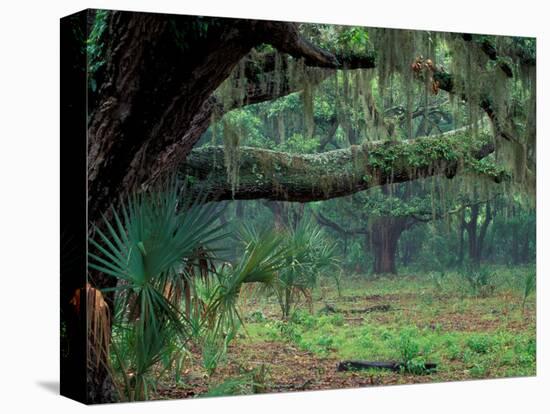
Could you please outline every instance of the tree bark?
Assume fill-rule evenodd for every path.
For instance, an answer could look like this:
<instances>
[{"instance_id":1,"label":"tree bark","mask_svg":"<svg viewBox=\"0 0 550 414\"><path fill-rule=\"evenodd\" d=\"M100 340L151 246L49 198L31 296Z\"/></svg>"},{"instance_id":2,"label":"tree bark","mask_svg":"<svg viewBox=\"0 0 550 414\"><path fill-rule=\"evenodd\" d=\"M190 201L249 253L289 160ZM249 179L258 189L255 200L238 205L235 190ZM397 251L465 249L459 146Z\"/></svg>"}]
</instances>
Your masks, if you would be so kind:
<instances>
[{"instance_id":1,"label":"tree bark","mask_svg":"<svg viewBox=\"0 0 550 414\"><path fill-rule=\"evenodd\" d=\"M89 131L88 182L90 219L94 222L119 195L142 184L145 179L162 171L171 158L186 157L208 126L216 102L208 99L216 88L228 77L235 66L253 46L253 40L249 35L254 25L253 21L236 20L226 21L222 19L212 28L204 38L199 37L183 51L176 38L176 30L192 23L190 17L128 12L112 12L109 19L104 80L99 93L101 98L91 115Z\"/></svg>"},{"instance_id":2,"label":"tree bark","mask_svg":"<svg viewBox=\"0 0 550 414\"><path fill-rule=\"evenodd\" d=\"M400 235L411 226L412 222L409 217L379 217L374 220L371 229L371 239L374 256L373 271L374 274L397 274L396 261L396 256Z\"/></svg>"},{"instance_id":3,"label":"tree bark","mask_svg":"<svg viewBox=\"0 0 550 414\"><path fill-rule=\"evenodd\" d=\"M465 211L464 207L461 211L460 222L458 230L459 242L459 249L457 261L459 266L463 266L462 265L464 261L464 233L466 229Z\"/></svg>"},{"instance_id":4,"label":"tree bark","mask_svg":"<svg viewBox=\"0 0 550 414\"><path fill-rule=\"evenodd\" d=\"M193 150L180 168L181 175L188 177L193 191L205 193L208 200L249 199L260 199L307 202L329 199L348 195L377 186L414 180L441 174L451 179L459 170L459 166L467 159L481 159L494 150L492 140L481 141L464 146L464 138L450 134L442 137L394 142L368 142L363 145L316 154L293 154L243 146L239 151L238 182L231 184L224 161L224 151L222 147L204 147ZM503 178L502 172L488 173L495 181L500 182Z\"/></svg>"},{"instance_id":5,"label":"tree bark","mask_svg":"<svg viewBox=\"0 0 550 414\"><path fill-rule=\"evenodd\" d=\"M470 219L466 222L465 227L468 238L468 249L470 262L475 268L480 266L483 250L484 242L488 227L493 218L490 204L488 200L485 204L485 209L483 214L479 202L469 207L470 211ZM478 226L480 220L483 215L483 219L480 226Z\"/></svg>"}]
</instances>

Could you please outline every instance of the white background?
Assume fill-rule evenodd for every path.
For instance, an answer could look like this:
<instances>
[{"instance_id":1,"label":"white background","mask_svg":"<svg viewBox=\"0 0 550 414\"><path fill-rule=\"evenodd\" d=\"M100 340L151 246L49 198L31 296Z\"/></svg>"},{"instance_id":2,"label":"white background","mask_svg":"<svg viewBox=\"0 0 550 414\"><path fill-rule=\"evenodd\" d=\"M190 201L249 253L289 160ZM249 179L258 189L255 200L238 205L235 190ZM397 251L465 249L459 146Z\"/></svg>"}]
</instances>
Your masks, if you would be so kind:
<instances>
[{"instance_id":1,"label":"white background","mask_svg":"<svg viewBox=\"0 0 550 414\"><path fill-rule=\"evenodd\" d=\"M548 15L544 1L441 1L335 0L331 2L287 0L225 1L198 0L194 1L142 0L81 1L75 0L40 1L4 0L0 18L0 347L0 411L5 413L32 412L78 413L87 410L118 413L215 411L269 413L317 412L336 413L374 412L471 413L529 413L550 412L548 310L550 306L549 285L544 270L548 264L549 229L544 207L548 205L548 171L541 159L549 160L549 128L543 112L549 110L548 93L549 48ZM57 395L58 372L59 204L59 18L87 7L230 16L436 30L537 36L538 56L538 290L538 374L536 378L491 380L444 384L414 385L274 395L114 405L88 408Z\"/></svg>"}]
</instances>

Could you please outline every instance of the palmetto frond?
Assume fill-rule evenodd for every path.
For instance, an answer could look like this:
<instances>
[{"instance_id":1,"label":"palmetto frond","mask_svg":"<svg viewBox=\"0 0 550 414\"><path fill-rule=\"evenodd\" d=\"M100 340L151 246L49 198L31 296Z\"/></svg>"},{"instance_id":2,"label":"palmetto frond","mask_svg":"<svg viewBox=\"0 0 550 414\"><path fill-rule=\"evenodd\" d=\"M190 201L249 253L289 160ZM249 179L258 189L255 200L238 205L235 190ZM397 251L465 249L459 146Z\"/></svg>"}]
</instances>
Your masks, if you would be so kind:
<instances>
[{"instance_id":1,"label":"palmetto frond","mask_svg":"<svg viewBox=\"0 0 550 414\"><path fill-rule=\"evenodd\" d=\"M95 228L96 238L89 241L93 250L89 254L89 263L91 268L117 279L119 283L112 289L117 291L117 323L129 325L131 344L128 348L136 385L130 398L145 399L147 385L145 375L160 359L163 352L174 337L187 338L187 319L180 309L181 293L186 280L181 275L201 259L201 254L212 244L224 237L220 225L216 225L219 212L215 205L202 203L200 198L190 202L174 180L165 191L155 191L131 195L119 209L112 209L112 219L104 219L103 228Z\"/></svg>"}]
</instances>

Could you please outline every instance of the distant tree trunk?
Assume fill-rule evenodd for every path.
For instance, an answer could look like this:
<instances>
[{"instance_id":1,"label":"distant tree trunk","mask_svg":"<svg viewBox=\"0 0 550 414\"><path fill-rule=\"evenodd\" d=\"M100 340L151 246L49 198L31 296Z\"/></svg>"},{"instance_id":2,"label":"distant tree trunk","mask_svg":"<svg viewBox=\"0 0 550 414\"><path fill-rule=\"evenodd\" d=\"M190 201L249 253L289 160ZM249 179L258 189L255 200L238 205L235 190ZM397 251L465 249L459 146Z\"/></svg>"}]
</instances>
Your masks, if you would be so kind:
<instances>
[{"instance_id":1,"label":"distant tree trunk","mask_svg":"<svg viewBox=\"0 0 550 414\"><path fill-rule=\"evenodd\" d=\"M475 204L470 207L470 220L466 224L466 229L468 237L468 244L469 258L471 263L475 268L480 266L484 243L484 242L488 227L493 217L492 214L490 203L486 201L485 206L485 212L483 220L480 227L478 226L481 216L480 204Z\"/></svg>"},{"instance_id":2,"label":"distant tree trunk","mask_svg":"<svg viewBox=\"0 0 550 414\"><path fill-rule=\"evenodd\" d=\"M374 254L374 259L373 272L376 274L397 274L396 261L396 256L399 239L401 235L407 228L408 217L382 217L376 219L372 226L371 234L372 246Z\"/></svg>"},{"instance_id":3,"label":"distant tree trunk","mask_svg":"<svg viewBox=\"0 0 550 414\"><path fill-rule=\"evenodd\" d=\"M287 219L285 211L285 207L283 202L275 201L268 201L263 204L270 209L273 215L273 226L276 231L282 230L287 224Z\"/></svg>"},{"instance_id":4,"label":"distant tree trunk","mask_svg":"<svg viewBox=\"0 0 550 414\"><path fill-rule=\"evenodd\" d=\"M512 239L511 254L512 262L515 266L515 264L519 264L520 260L519 255L519 240L518 227L518 223L514 222L510 223L512 232Z\"/></svg>"},{"instance_id":5,"label":"distant tree trunk","mask_svg":"<svg viewBox=\"0 0 550 414\"><path fill-rule=\"evenodd\" d=\"M305 204L301 203L289 203L278 201L268 201L263 204L273 212L274 228L277 230L281 230L285 228L296 228L301 220L303 216Z\"/></svg>"},{"instance_id":6,"label":"distant tree trunk","mask_svg":"<svg viewBox=\"0 0 550 414\"><path fill-rule=\"evenodd\" d=\"M526 228L524 234L523 243L521 251L521 259L522 263L527 263L529 260L529 254L530 236L529 232L530 234L529 228Z\"/></svg>"},{"instance_id":7,"label":"distant tree trunk","mask_svg":"<svg viewBox=\"0 0 550 414\"><path fill-rule=\"evenodd\" d=\"M409 243L405 243L401 242L399 250L400 254L401 262L403 266L407 266L410 262L411 258L411 251Z\"/></svg>"},{"instance_id":8,"label":"distant tree trunk","mask_svg":"<svg viewBox=\"0 0 550 414\"><path fill-rule=\"evenodd\" d=\"M459 251L457 260L457 264L460 266L463 264L464 260L464 233L466 229L465 213L465 209L462 209L461 214L459 229Z\"/></svg>"}]
</instances>

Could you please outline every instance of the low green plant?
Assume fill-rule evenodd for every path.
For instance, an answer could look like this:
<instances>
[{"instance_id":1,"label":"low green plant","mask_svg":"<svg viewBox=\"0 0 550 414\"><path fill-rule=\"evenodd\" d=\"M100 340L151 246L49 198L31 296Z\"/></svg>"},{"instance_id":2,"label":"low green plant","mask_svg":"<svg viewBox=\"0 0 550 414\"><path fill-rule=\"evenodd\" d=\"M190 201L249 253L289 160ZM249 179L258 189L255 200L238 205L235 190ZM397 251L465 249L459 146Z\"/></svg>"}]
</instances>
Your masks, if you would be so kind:
<instances>
[{"instance_id":1,"label":"low green plant","mask_svg":"<svg viewBox=\"0 0 550 414\"><path fill-rule=\"evenodd\" d=\"M402 361L406 366L409 361L419 356L420 346L418 342L414 339L415 335L415 331L411 330L403 330L400 334L396 344Z\"/></svg>"},{"instance_id":2,"label":"low green plant","mask_svg":"<svg viewBox=\"0 0 550 414\"><path fill-rule=\"evenodd\" d=\"M279 272L278 277L273 285L274 291L281 309L283 319L288 320L301 297L303 298L312 311L312 290L317 284L318 278L323 271L336 271L338 267L338 258L335 244L328 242L322 230L308 217L304 217L295 228L286 228L283 249L285 260L285 264Z\"/></svg>"},{"instance_id":3,"label":"low green plant","mask_svg":"<svg viewBox=\"0 0 550 414\"><path fill-rule=\"evenodd\" d=\"M481 334L471 336L467 339L466 344L471 350L479 354L486 354L490 349L493 344L490 336Z\"/></svg>"},{"instance_id":4,"label":"low green plant","mask_svg":"<svg viewBox=\"0 0 550 414\"><path fill-rule=\"evenodd\" d=\"M447 352L449 359L454 361L459 360L461 355L461 351L460 347L456 344L452 343L454 344L449 344L447 347Z\"/></svg>"},{"instance_id":5,"label":"low green plant","mask_svg":"<svg viewBox=\"0 0 550 414\"><path fill-rule=\"evenodd\" d=\"M395 345L400 355L403 370L412 374L419 375L426 373L425 359L424 352L421 352L421 346L419 341L417 340L419 333L415 328L408 328L401 331Z\"/></svg>"},{"instance_id":6,"label":"low green plant","mask_svg":"<svg viewBox=\"0 0 550 414\"><path fill-rule=\"evenodd\" d=\"M199 198L192 200L182 192L180 183L173 181L166 189L131 195L119 209L112 208L112 219L105 218L102 228L95 228L95 237L90 239L89 263L91 268L116 279L119 283L113 289L116 293L114 326L119 326L120 338L113 338L113 349L117 371L122 375L122 392L127 400L146 400L158 376L153 374L153 367L162 361L170 361L178 356L170 342L177 340L184 344L189 336L189 325L185 315L181 312L179 299L184 280L181 271L182 263L197 260L196 252L224 237L219 226L214 225L220 211L213 206L204 205Z\"/></svg>"},{"instance_id":7,"label":"low green plant","mask_svg":"<svg viewBox=\"0 0 550 414\"><path fill-rule=\"evenodd\" d=\"M488 373L487 374L488 369L487 368L484 364L478 363L469 369L469 374L474 378L483 378L487 377Z\"/></svg>"},{"instance_id":8,"label":"low green plant","mask_svg":"<svg viewBox=\"0 0 550 414\"><path fill-rule=\"evenodd\" d=\"M332 336L322 336L318 339L317 344L318 345L327 349L331 348L333 346L334 340Z\"/></svg>"},{"instance_id":9,"label":"low green plant","mask_svg":"<svg viewBox=\"0 0 550 414\"><path fill-rule=\"evenodd\" d=\"M300 325L307 329L310 329L314 327L318 324L319 320L318 318L303 310L298 309L291 315L290 322L295 324Z\"/></svg>"},{"instance_id":10,"label":"low green plant","mask_svg":"<svg viewBox=\"0 0 550 414\"><path fill-rule=\"evenodd\" d=\"M422 375L426 373L427 372L426 367L426 361L424 357L422 356L417 356L408 361L405 366L406 371L412 374L417 375Z\"/></svg>"},{"instance_id":11,"label":"low green plant","mask_svg":"<svg viewBox=\"0 0 550 414\"><path fill-rule=\"evenodd\" d=\"M290 322L284 321L277 321L275 325L278 329L284 339L288 340L297 344L299 344L302 340L302 336L301 331L297 325Z\"/></svg>"},{"instance_id":12,"label":"low green plant","mask_svg":"<svg viewBox=\"0 0 550 414\"><path fill-rule=\"evenodd\" d=\"M434 271L428 273L428 277L437 292L441 292L445 289L446 285L446 279L447 279L445 271Z\"/></svg>"},{"instance_id":13,"label":"low green plant","mask_svg":"<svg viewBox=\"0 0 550 414\"><path fill-rule=\"evenodd\" d=\"M266 392L270 376L270 369L266 364L262 363L259 367L254 368L252 372L252 393L257 394Z\"/></svg>"},{"instance_id":14,"label":"low green plant","mask_svg":"<svg viewBox=\"0 0 550 414\"><path fill-rule=\"evenodd\" d=\"M217 224L220 211L214 204L204 204L202 198L190 198L185 193L185 187L174 179L166 188L132 195L121 206L119 210L112 209L112 220L105 219L102 228L95 228L95 237L90 240L91 250L89 254L90 267L118 280L117 287L106 290L116 291L114 326L118 335L112 339L114 357L104 363L113 362L122 383L122 393L128 401L149 399L150 392L167 367L171 367L177 362L186 343L193 339L202 347L204 367L209 373L213 372L242 323L236 306L241 287L245 283L270 283L286 263L280 245L282 239L276 235L263 233L246 245L240 260L232 266L215 266L213 245L227 236ZM163 364L164 370L153 369Z\"/></svg>"},{"instance_id":15,"label":"low green plant","mask_svg":"<svg viewBox=\"0 0 550 414\"><path fill-rule=\"evenodd\" d=\"M468 284L473 294L482 297L486 297L492 294L495 290L495 286L492 282L494 275L488 266L478 266L468 265L463 268L459 272L462 277Z\"/></svg>"},{"instance_id":16,"label":"low green plant","mask_svg":"<svg viewBox=\"0 0 550 414\"><path fill-rule=\"evenodd\" d=\"M220 338L216 335L211 332L203 339L202 348L202 364L208 375L212 375L214 373L220 362L226 356L227 352L227 345L230 340Z\"/></svg>"},{"instance_id":17,"label":"low green plant","mask_svg":"<svg viewBox=\"0 0 550 414\"><path fill-rule=\"evenodd\" d=\"M223 381L215 385L211 386L207 392L200 396L209 397L227 396L236 395L244 395L252 393L252 387L253 383L250 375L245 375L234 378L230 378Z\"/></svg>"},{"instance_id":18,"label":"low green plant","mask_svg":"<svg viewBox=\"0 0 550 414\"><path fill-rule=\"evenodd\" d=\"M267 319L263 312L259 311L254 311L251 315L250 313L249 320L252 322L259 323L263 323L267 321Z\"/></svg>"}]
</instances>

